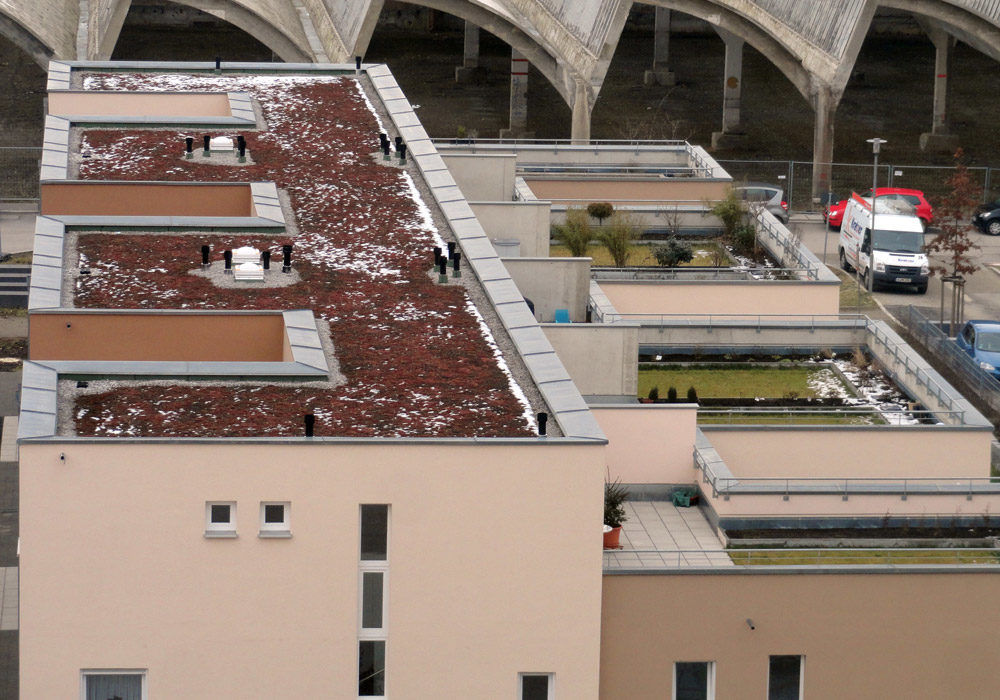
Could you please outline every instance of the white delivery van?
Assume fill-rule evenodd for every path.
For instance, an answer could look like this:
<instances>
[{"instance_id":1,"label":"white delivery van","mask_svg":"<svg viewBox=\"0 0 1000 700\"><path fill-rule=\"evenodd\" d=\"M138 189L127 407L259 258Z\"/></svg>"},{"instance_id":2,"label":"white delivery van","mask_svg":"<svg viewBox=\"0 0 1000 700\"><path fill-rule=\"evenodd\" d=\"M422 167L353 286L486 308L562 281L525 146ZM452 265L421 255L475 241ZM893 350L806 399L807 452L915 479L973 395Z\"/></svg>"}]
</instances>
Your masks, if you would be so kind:
<instances>
[{"instance_id":1,"label":"white delivery van","mask_svg":"<svg viewBox=\"0 0 1000 700\"><path fill-rule=\"evenodd\" d=\"M873 213L871 201L854 193L847 203L840 231L838 248L841 267L848 271L857 269L867 290L871 290L880 285L911 286L920 294L926 293L929 273L928 259L924 251L924 225L915 213L906 211L893 202L876 199L876 208Z\"/></svg>"}]
</instances>

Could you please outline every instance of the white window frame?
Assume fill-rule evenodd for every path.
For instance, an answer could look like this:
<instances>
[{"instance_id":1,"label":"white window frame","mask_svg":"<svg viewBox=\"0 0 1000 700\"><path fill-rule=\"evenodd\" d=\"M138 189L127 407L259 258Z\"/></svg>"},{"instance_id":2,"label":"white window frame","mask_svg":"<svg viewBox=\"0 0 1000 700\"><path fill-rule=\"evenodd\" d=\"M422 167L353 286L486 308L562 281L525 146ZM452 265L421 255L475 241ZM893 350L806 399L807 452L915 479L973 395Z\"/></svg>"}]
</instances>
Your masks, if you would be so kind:
<instances>
[{"instance_id":1,"label":"white window frame","mask_svg":"<svg viewBox=\"0 0 1000 700\"><path fill-rule=\"evenodd\" d=\"M237 505L235 501L207 501L205 505L205 531L204 536L207 538L237 538L236 511ZM213 523L211 515L213 506L229 506L230 520L226 523Z\"/></svg>"},{"instance_id":2,"label":"white window frame","mask_svg":"<svg viewBox=\"0 0 1000 700\"><path fill-rule=\"evenodd\" d=\"M517 680L517 700L523 700L523 681L526 676L546 676L548 681L547 694L547 700L554 700L555 696L555 674L551 672L532 671L534 672L519 672Z\"/></svg>"},{"instance_id":3,"label":"white window frame","mask_svg":"<svg viewBox=\"0 0 1000 700\"><path fill-rule=\"evenodd\" d=\"M358 559L359 563L358 576L358 595L357 610L358 642L357 649L360 656L360 643L364 641L383 642L385 646L385 667L383 671L385 692L383 696L358 696L359 698L380 697L388 697L389 682L387 670L389 665L388 628L388 613L390 547L392 528L392 509L390 504L382 503L363 503L358 505ZM361 559L361 532L363 525L362 506L384 506L386 510L386 553L384 560ZM378 628L363 628L364 592L364 573L382 573L382 626Z\"/></svg>"},{"instance_id":4,"label":"white window frame","mask_svg":"<svg viewBox=\"0 0 1000 700\"><path fill-rule=\"evenodd\" d=\"M671 699L676 700L677 696L677 663L698 663L707 664L707 700L715 700L716 661L675 661L673 665L673 674Z\"/></svg>"},{"instance_id":5,"label":"white window frame","mask_svg":"<svg viewBox=\"0 0 1000 700\"><path fill-rule=\"evenodd\" d=\"M797 656L799 659L799 680L798 699L803 700L804 696L804 687L805 655L797 654L769 654L768 659L768 671L767 696L770 697L770 685L771 681L770 664L771 658L777 656Z\"/></svg>"},{"instance_id":6,"label":"white window frame","mask_svg":"<svg viewBox=\"0 0 1000 700\"><path fill-rule=\"evenodd\" d=\"M80 700L86 700L87 690L87 677L93 675L135 675L140 676L141 688L141 700L148 700L148 684L147 679L148 669L132 669L114 668L112 669L82 669L80 679Z\"/></svg>"},{"instance_id":7,"label":"white window frame","mask_svg":"<svg viewBox=\"0 0 1000 700\"><path fill-rule=\"evenodd\" d=\"M259 522L259 538L289 538L292 536L290 528L290 501L260 501ZM265 514L268 506L283 506L283 520L279 523L271 523L265 522Z\"/></svg>"}]
</instances>

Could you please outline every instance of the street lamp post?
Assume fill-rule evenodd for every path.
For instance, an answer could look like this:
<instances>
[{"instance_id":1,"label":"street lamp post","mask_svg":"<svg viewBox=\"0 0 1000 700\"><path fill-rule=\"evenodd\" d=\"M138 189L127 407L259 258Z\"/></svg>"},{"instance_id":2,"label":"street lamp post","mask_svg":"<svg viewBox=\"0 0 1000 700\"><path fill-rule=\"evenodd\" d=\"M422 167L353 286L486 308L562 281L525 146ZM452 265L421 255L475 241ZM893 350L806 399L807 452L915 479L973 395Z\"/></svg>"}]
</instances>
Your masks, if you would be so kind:
<instances>
[{"instance_id":1,"label":"street lamp post","mask_svg":"<svg viewBox=\"0 0 1000 700\"><path fill-rule=\"evenodd\" d=\"M865 289L870 292L874 289L874 276L872 268L872 261L874 252L875 224L878 176L878 159L881 145L887 142L886 140L876 137L867 140L868 143L872 144L873 160L873 179L871 199L871 209L872 213L869 237L869 249L868 253L869 259ZM860 315L861 297L861 285L859 280L858 303L859 313ZM855 271L860 275L860 270Z\"/></svg>"}]
</instances>

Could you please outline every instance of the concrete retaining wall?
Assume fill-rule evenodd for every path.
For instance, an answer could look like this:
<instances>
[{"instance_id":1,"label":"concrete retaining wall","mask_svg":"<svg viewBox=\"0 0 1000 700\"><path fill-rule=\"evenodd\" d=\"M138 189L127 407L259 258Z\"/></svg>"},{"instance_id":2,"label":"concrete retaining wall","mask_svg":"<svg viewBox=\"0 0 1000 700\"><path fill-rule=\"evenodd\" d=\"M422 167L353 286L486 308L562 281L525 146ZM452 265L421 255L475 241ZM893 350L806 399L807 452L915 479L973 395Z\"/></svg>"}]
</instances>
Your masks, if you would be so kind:
<instances>
[{"instance_id":1,"label":"concrete retaining wall","mask_svg":"<svg viewBox=\"0 0 1000 700\"><path fill-rule=\"evenodd\" d=\"M572 322L579 323L585 321L589 288L590 258L521 258L504 258L504 264L521 293L534 304L536 319L543 323L554 322L556 309L568 309Z\"/></svg>"},{"instance_id":2,"label":"concrete retaining wall","mask_svg":"<svg viewBox=\"0 0 1000 700\"><path fill-rule=\"evenodd\" d=\"M516 157L509 154L471 154L442 152L441 155L452 176L467 200L474 201L512 201L514 196L514 185Z\"/></svg>"},{"instance_id":3,"label":"concrete retaining wall","mask_svg":"<svg viewBox=\"0 0 1000 700\"><path fill-rule=\"evenodd\" d=\"M472 209L486 233L493 240L517 240L520 244L520 257L549 257L550 224L550 203L541 201L525 202L514 202L508 201L488 202L469 202Z\"/></svg>"}]
</instances>

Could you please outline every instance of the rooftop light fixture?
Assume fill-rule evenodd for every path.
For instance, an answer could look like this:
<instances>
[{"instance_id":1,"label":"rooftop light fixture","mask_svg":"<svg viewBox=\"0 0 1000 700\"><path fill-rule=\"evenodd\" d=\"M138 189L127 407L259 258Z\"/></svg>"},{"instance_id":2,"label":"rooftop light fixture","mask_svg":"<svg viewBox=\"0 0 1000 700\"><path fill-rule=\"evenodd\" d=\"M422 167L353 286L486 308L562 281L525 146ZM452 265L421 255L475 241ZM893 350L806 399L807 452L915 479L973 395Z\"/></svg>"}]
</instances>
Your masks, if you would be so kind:
<instances>
[{"instance_id":1,"label":"rooftop light fixture","mask_svg":"<svg viewBox=\"0 0 1000 700\"><path fill-rule=\"evenodd\" d=\"M186 137L185 140L186 147L185 156L187 159L193 158L193 144L194 140L193 137Z\"/></svg>"}]
</instances>

